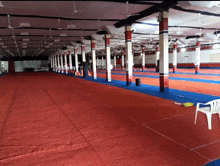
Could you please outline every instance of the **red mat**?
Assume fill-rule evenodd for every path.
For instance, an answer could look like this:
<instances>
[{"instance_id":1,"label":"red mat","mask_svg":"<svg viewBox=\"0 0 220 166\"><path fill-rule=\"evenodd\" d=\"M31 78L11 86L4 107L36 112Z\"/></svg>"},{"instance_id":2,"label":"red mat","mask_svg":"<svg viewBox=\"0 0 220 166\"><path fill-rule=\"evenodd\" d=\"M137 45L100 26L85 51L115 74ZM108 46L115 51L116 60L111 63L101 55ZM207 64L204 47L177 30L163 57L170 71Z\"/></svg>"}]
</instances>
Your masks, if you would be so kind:
<instances>
[{"instance_id":1,"label":"red mat","mask_svg":"<svg viewBox=\"0 0 220 166\"><path fill-rule=\"evenodd\" d=\"M220 85L216 84L205 83L197 82L186 81L176 80L169 80L169 88L181 90L188 91L205 94L220 96ZM140 78L142 84L146 84L150 85L159 86L159 78L155 78L137 77L133 76L133 81L134 83L136 78ZM124 75L112 75L112 79L116 80L125 81L126 81L126 76ZM97 76L101 78L106 78L106 75L101 73L98 73Z\"/></svg>"},{"instance_id":2,"label":"red mat","mask_svg":"<svg viewBox=\"0 0 220 166\"><path fill-rule=\"evenodd\" d=\"M199 114L197 125L193 125L195 107L190 107L186 108L176 105L171 101L115 87L66 76L46 72L27 75L0 77L4 80L14 85L13 98L0 142L0 164L6 165L101 165L197 165L202 165L220 156L218 149L220 145L217 141L220 135L219 130L220 126L216 118L213 121L213 130L209 131L204 116ZM216 148L210 148L215 145ZM18 82L22 83L18 86ZM2 94L5 98L3 91Z\"/></svg>"}]
</instances>

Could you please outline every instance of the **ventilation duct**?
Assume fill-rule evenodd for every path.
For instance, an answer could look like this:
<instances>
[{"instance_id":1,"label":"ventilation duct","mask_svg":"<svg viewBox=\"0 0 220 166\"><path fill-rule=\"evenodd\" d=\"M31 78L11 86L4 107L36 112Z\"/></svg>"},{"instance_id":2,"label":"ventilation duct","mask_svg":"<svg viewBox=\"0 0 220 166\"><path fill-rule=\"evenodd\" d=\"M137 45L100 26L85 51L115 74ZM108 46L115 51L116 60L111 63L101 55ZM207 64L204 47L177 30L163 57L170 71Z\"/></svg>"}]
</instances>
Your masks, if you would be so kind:
<instances>
[{"instance_id":1,"label":"ventilation duct","mask_svg":"<svg viewBox=\"0 0 220 166\"><path fill-rule=\"evenodd\" d=\"M218 6L219 7L220 2L218 1L188 1L192 6L196 6L210 8L214 6Z\"/></svg>"},{"instance_id":2,"label":"ventilation duct","mask_svg":"<svg viewBox=\"0 0 220 166\"><path fill-rule=\"evenodd\" d=\"M100 35L107 34L109 33L105 30L100 30L102 31L99 31L96 33Z\"/></svg>"},{"instance_id":3,"label":"ventilation duct","mask_svg":"<svg viewBox=\"0 0 220 166\"><path fill-rule=\"evenodd\" d=\"M203 37L199 35L193 35L191 36L186 36L185 40L186 39L197 38Z\"/></svg>"},{"instance_id":4,"label":"ventilation duct","mask_svg":"<svg viewBox=\"0 0 220 166\"><path fill-rule=\"evenodd\" d=\"M67 50L67 47L65 46L61 49L63 50Z\"/></svg>"},{"instance_id":5,"label":"ventilation duct","mask_svg":"<svg viewBox=\"0 0 220 166\"><path fill-rule=\"evenodd\" d=\"M220 34L220 31L216 31L215 30L214 35L216 35Z\"/></svg>"}]
</instances>

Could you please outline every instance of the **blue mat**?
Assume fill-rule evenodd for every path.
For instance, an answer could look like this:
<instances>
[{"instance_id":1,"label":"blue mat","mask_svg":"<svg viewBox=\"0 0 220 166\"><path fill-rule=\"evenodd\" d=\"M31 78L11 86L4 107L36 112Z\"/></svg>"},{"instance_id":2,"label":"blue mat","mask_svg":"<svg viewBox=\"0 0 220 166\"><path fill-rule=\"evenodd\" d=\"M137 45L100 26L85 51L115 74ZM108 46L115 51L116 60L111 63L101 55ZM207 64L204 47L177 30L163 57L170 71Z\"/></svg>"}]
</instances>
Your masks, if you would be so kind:
<instances>
[{"instance_id":1,"label":"blue mat","mask_svg":"<svg viewBox=\"0 0 220 166\"><path fill-rule=\"evenodd\" d=\"M174 77L169 77L170 80L176 80L187 81L196 82L209 83L216 84L220 84L220 81L218 80L214 80L198 79L190 78ZM140 77L156 78L159 78L159 76L151 76L145 75L133 74L133 76ZM127 75L124 73L113 73L111 74L118 75ZM106 73L104 72L97 72L100 73Z\"/></svg>"},{"instance_id":2,"label":"blue mat","mask_svg":"<svg viewBox=\"0 0 220 166\"><path fill-rule=\"evenodd\" d=\"M204 73L197 73L199 74L185 72L178 72L174 73L172 72L168 72L171 74L178 74L176 75L180 74L193 75L202 75L215 76L220 76L220 74ZM156 73L158 72L152 71L145 71L143 72L150 73Z\"/></svg>"},{"instance_id":3,"label":"blue mat","mask_svg":"<svg viewBox=\"0 0 220 166\"><path fill-rule=\"evenodd\" d=\"M125 89L134 91L150 95L166 99L182 103L189 102L194 103L195 106L198 102L205 103L212 100L220 98L219 96L215 96L211 95L203 94L192 92L185 91L173 89L169 89L169 91L167 92L160 92L159 87L157 86L155 86L143 84L140 86L136 86L135 83L133 83L129 86L127 86L125 81L112 80L112 82L106 82L106 79L102 78L98 78L95 80L91 77L83 78L85 77L76 77L79 78L84 79L86 80L104 84L119 87Z\"/></svg>"},{"instance_id":4,"label":"blue mat","mask_svg":"<svg viewBox=\"0 0 220 166\"><path fill-rule=\"evenodd\" d=\"M213 161L205 165L206 166L220 166L220 159Z\"/></svg>"}]
</instances>

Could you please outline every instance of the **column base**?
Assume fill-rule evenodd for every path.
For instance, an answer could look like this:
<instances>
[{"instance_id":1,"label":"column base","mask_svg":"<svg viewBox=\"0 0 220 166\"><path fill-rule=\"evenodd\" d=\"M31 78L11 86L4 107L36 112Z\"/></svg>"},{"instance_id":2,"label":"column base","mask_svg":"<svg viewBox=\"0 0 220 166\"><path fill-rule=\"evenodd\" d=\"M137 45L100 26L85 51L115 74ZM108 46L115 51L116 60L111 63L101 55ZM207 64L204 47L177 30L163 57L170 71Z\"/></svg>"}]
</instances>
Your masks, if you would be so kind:
<instances>
[{"instance_id":1,"label":"column base","mask_svg":"<svg viewBox=\"0 0 220 166\"><path fill-rule=\"evenodd\" d=\"M195 74L198 74L200 69L200 66L195 66Z\"/></svg>"},{"instance_id":2,"label":"column base","mask_svg":"<svg viewBox=\"0 0 220 166\"><path fill-rule=\"evenodd\" d=\"M80 72L79 71L75 73L76 76L80 76Z\"/></svg>"},{"instance_id":3,"label":"column base","mask_svg":"<svg viewBox=\"0 0 220 166\"><path fill-rule=\"evenodd\" d=\"M126 71L126 82L127 86L130 86L132 83L132 76L130 76L128 75L128 71Z\"/></svg>"},{"instance_id":4,"label":"column base","mask_svg":"<svg viewBox=\"0 0 220 166\"><path fill-rule=\"evenodd\" d=\"M159 72L159 67L156 67L156 72Z\"/></svg>"},{"instance_id":5,"label":"column base","mask_svg":"<svg viewBox=\"0 0 220 166\"><path fill-rule=\"evenodd\" d=\"M169 91L169 87L160 87L160 92L168 92Z\"/></svg>"},{"instance_id":6,"label":"column base","mask_svg":"<svg viewBox=\"0 0 220 166\"><path fill-rule=\"evenodd\" d=\"M168 75L160 74L160 92L167 92L169 89L169 76Z\"/></svg>"},{"instance_id":7,"label":"column base","mask_svg":"<svg viewBox=\"0 0 220 166\"><path fill-rule=\"evenodd\" d=\"M176 73L177 69L176 65L173 65L173 73Z\"/></svg>"},{"instance_id":8,"label":"column base","mask_svg":"<svg viewBox=\"0 0 220 166\"><path fill-rule=\"evenodd\" d=\"M111 82L111 72L108 72L106 69L106 82Z\"/></svg>"}]
</instances>

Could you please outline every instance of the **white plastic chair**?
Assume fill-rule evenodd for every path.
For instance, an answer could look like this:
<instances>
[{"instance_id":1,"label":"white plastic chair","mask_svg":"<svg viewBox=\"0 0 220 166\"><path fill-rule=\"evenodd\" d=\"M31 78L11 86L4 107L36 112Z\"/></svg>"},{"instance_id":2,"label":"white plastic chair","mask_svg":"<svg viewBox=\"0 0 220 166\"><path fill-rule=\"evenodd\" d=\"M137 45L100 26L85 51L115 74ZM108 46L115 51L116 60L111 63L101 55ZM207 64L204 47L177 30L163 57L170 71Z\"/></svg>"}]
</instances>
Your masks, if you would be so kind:
<instances>
[{"instance_id":1,"label":"white plastic chair","mask_svg":"<svg viewBox=\"0 0 220 166\"><path fill-rule=\"evenodd\" d=\"M219 115L219 119L220 117L220 99L215 99L217 100L213 100L206 103L197 103L196 109L195 120L194 124L196 124L197 116L198 111L205 113L207 117L208 127L208 128L210 131L212 127L211 126L212 114L216 114L217 112ZM200 107L200 104L204 105L206 107Z\"/></svg>"}]
</instances>

